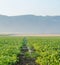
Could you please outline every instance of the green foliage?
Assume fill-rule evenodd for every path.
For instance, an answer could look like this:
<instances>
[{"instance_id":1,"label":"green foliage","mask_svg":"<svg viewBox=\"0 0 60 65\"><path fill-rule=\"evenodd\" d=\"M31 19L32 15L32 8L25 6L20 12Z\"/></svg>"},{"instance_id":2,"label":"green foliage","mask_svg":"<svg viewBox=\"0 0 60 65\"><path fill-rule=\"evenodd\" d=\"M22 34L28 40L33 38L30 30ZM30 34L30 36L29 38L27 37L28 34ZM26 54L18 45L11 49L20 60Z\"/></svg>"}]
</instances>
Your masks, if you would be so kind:
<instances>
[{"instance_id":1,"label":"green foliage","mask_svg":"<svg viewBox=\"0 0 60 65\"><path fill-rule=\"evenodd\" d=\"M20 52L20 48L22 45L22 38L18 37L0 37L0 65L12 65L18 60L17 56Z\"/></svg>"},{"instance_id":2,"label":"green foliage","mask_svg":"<svg viewBox=\"0 0 60 65\"><path fill-rule=\"evenodd\" d=\"M35 51L33 52L34 54L36 59L35 62L40 65L60 65L60 37L29 37L27 38L28 40L28 45L32 50L34 47Z\"/></svg>"},{"instance_id":3,"label":"green foliage","mask_svg":"<svg viewBox=\"0 0 60 65\"><path fill-rule=\"evenodd\" d=\"M22 40L24 39L21 37L0 37L0 65L12 65L16 63L17 60L18 62L18 57L16 56L22 52L20 51L22 47L22 45L26 45L31 49L31 53L29 53L29 51L25 53L26 59L27 57L30 58L30 57L36 59L35 61L37 64L38 65L60 65L60 37L27 37L26 39ZM27 39L27 42L26 40Z\"/></svg>"}]
</instances>

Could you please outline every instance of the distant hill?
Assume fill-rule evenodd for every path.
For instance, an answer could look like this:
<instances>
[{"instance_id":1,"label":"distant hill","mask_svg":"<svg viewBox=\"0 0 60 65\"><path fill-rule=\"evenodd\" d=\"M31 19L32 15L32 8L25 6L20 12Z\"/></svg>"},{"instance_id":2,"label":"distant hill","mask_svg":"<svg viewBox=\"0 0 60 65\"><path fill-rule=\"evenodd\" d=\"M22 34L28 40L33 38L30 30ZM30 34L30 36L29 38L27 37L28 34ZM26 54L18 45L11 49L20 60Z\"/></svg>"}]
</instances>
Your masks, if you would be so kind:
<instances>
[{"instance_id":1,"label":"distant hill","mask_svg":"<svg viewBox=\"0 0 60 65\"><path fill-rule=\"evenodd\" d=\"M0 15L0 33L18 33L19 32L21 34L42 34L40 33L44 34L42 33L46 34L44 33L48 34L46 33L51 34L59 34L60 32L60 16L39 16L29 15L15 16L8 16Z\"/></svg>"}]
</instances>

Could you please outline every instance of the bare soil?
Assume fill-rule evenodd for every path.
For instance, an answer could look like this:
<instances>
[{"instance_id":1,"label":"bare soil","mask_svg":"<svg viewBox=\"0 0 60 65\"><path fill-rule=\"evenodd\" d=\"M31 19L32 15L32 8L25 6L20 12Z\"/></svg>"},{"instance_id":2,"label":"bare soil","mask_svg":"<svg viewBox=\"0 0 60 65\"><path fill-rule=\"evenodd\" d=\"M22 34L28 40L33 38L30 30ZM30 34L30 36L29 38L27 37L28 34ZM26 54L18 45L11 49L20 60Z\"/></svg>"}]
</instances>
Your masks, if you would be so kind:
<instances>
[{"instance_id":1,"label":"bare soil","mask_svg":"<svg viewBox=\"0 0 60 65\"><path fill-rule=\"evenodd\" d=\"M35 58L27 57L25 55L26 52L29 52L29 50L27 46L26 45L27 42L24 40L23 44L24 42L25 44L22 46L21 51L22 52L18 55L19 61L15 63L17 64L13 64L16 65L37 65L35 62Z\"/></svg>"}]
</instances>

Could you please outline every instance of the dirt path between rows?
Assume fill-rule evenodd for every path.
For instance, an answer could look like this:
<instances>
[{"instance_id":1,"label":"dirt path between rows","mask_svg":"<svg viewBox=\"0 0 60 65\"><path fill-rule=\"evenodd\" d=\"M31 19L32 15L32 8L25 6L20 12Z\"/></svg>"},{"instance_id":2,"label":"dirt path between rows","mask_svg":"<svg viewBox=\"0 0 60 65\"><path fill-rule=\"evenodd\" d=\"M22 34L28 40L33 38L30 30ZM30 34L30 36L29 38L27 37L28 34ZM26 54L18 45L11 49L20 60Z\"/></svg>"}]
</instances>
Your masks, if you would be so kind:
<instances>
[{"instance_id":1,"label":"dirt path between rows","mask_svg":"<svg viewBox=\"0 0 60 65\"><path fill-rule=\"evenodd\" d=\"M29 49L31 48L27 47L26 43L27 45L27 41L24 37L23 44L23 46L21 48L21 53L18 55L19 59L19 61L14 65L37 65L35 62L35 58L32 58L25 54L28 53L31 55L31 51L33 51Z\"/></svg>"}]
</instances>

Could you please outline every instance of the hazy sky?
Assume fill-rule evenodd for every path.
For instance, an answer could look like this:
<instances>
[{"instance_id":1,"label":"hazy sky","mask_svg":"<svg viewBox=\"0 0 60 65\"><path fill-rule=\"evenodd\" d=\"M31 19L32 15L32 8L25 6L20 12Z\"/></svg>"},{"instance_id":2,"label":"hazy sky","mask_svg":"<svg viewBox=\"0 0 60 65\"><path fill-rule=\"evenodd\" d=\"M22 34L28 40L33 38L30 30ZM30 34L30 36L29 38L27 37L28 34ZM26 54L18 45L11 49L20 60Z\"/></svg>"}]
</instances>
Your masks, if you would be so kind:
<instances>
[{"instance_id":1,"label":"hazy sky","mask_svg":"<svg viewBox=\"0 0 60 65\"><path fill-rule=\"evenodd\" d=\"M60 0L0 0L0 14L12 16L13 14L13 16L16 15L24 15L28 14L39 15L60 15Z\"/></svg>"}]
</instances>

